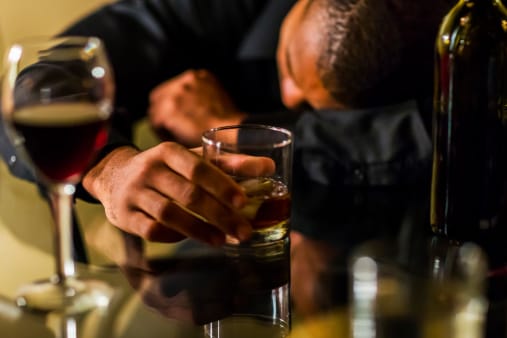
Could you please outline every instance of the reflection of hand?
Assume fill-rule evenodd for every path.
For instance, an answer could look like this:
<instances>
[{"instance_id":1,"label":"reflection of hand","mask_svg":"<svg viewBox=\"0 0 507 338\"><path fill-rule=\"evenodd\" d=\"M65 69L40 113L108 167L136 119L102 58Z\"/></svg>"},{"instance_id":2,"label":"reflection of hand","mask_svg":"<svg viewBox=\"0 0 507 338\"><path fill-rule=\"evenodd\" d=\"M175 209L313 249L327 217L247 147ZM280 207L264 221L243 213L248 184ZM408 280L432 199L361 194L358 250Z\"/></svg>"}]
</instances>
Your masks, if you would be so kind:
<instances>
[{"instance_id":1,"label":"reflection of hand","mask_svg":"<svg viewBox=\"0 0 507 338\"><path fill-rule=\"evenodd\" d=\"M220 250L207 248L194 242L187 242L184 255L167 258L148 259L144 254L143 243L135 236L123 233L123 239L127 260L119 264L131 286L138 292L144 304L167 317L197 324L203 324L227 317L233 313L244 313L251 309L259 306L259 299L270 298L273 290L288 283L289 271L288 251L281 251L279 256L257 257L250 255L234 257L226 255Z\"/></svg>"},{"instance_id":2,"label":"reflection of hand","mask_svg":"<svg viewBox=\"0 0 507 338\"><path fill-rule=\"evenodd\" d=\"M246 117L244 113L239 112L229 96L214 76L206 70L189 70L163 83L153 90L150 96L149 118L153 128L161 134L168 132L174 136L177 141L189 146L197 146L201 140L201 134L206 130L218 126L239 124Z\"/></svg>"},{"instance_id":3,"label":"reflection of hand","mask_svg":"<svg viewBox=\"0 0 507 338\"><path fill-rule=\"evenodd\" d=\"M239 186L228 176L216 167L196 154L175 143L165 142L143 152L127 147L118 148L109 154L87 173L83 181L83 186L103 204L108 220L125 231L136 234L148 240L165 241L176 241L186 237L191 237L210 244L219 245L224 243L226 233L242 240L248 239L251 233L251 226L238 211L246 201L246 196ZM241 166L242 162L235 164Z\"/></svg>"},{"instance_id":4,"label":"reflection of hand","mask_svg":"<svg viewBox=\"0 0 507 338\"><path fill-rule=\"evenodd\" d=\"M305 317L313 316L336 306L336 302L343 301L334 298L343 298L335 293L347 292L343 281L346 277L346 270L332 266L342 254L336 246L321 240L315 240L307 238L299 232L291 231L291 294L294 305L294 308L298 315Z\"/></svg>"},{"instance_id":5,"label":"reflection of hand","mask_svg":"<svg viewBox=\"0 0 507 338\"><path fill-rule=\"evenodd\" d=\"M119 265L129 283L137 292L145 305L166 317L176 319L194 324L203 324L220 319L230 314L232 310L233 296L237 289L238 277L236 270L229 260L219 254L212 253L206 256L189 255L182 257L148 259L145 255L142 242L137 237L123 233L124 242L127 260Z\"/></svg>"},{"instance_id":6,"label":"reflection of hand","mask_svg":"<svg viewBox=\"0 0 507 338\"><path fill-rule=\"evenodd\" d=\"M177 259L164 261L167 267L164 271L147 271L129 267L121 267L132 286L136 288L144 304L166 317L201 325L223 318L229 315L231 311L233 294L230 285L230 276L223 265L218 265L219 261L210 259L187 261Z\"/></svg>"}]
</instances>

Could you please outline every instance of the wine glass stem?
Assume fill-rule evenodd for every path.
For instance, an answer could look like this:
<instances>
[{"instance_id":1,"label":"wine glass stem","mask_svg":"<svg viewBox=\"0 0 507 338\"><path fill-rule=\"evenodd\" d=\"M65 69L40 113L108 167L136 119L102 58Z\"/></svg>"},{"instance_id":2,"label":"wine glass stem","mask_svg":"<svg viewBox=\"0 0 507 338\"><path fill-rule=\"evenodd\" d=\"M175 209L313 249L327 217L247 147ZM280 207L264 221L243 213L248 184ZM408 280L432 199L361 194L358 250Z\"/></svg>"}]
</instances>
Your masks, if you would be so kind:
<instances>
[{"instance_id":1,"label":"wine glass stem","mask_svg":"<svg viewBox=\"0 0 507 338\"><path fill-rule=\"evenodd\" d=\"M75 265L72 254L72 231L73 227L72 223L73 197L75 189L74 185L65 183L59 183L53 185L50 190L51 196L51 201L53 216L55 221L54 234L54 243L56 271L59 283L65 283L66 279L75 275Z\"/></svg>"}]
</instances>

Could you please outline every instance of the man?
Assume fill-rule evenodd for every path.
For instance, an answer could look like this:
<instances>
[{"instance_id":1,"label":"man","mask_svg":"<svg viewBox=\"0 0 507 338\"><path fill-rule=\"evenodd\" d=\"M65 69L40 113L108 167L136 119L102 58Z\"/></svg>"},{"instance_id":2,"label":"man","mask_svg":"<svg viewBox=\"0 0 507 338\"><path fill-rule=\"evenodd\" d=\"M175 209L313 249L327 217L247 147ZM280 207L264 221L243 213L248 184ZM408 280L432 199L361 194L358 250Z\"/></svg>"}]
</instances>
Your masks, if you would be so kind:
<instances>
[{"instance_id":1,"label":"man","mask_svg":"<svg viewBox=\"0 0 507 338\"><path fill-rule=\"evenodd\" d=\"M85 18L63 34L97 35L105 41L115 71L118 90L116 128L128 137L132 122L141 117L148 103L148 93L155 85L188 69L208 69L204 72L190 71L192 81L212 81L209 87L221 94L231 109L216 109L229 118L227 124L240 115L239 121L269 121L282 125L281 118L295 119L296 113L277 115L243 113L260 111L269 112L279 110L281 101L290 108L310 106L321 111L302 114L296 127L296 161L294 187L294 200L295 206L294 223L315 232L341 222L353 224L361 213L336 215L352 204L354 211L368 210L373 201L380 201L378 190L395 189L398 200L402 200L406 191L399 188L424 174L429 155L429 142L416 107L412 105L394 106L385 109L341 110L347 108L372 108L410 98L398 80L404 72L399 70L399 27L391 26L396 20L389 2L304 0L297 2L284 22L278 52L282 101L279 96L275 55L279 23L294 2L287 0L262 1L258 0L171 1L156 0L132 1L114 3ZM236 211L244 202L244 197L236 186L216 172L205 162L175 143L163 143L143 153L122 141L110 143L105 154L83 179L84 190L104 205L108 219L120 228L153 240L176 240L189 236L214 244L223 243L224 233L234 234L241 239L247 238L251 230L246 222L239 219ZM157 101L165 99L158 89L151 93L151 115L156 128L168 131L188 144L195 143L195 135L186 136L175 127L165 125L164 118L157 119ZM338 81L332 68L335 52L343 50L351 66L366 65L366 72L359 70ZM341 46L348 39L350 48L357 39L362 47L351 54ZM395 203L384 202L374 209L379 215L384 204L392 211ZM188 211L205 214L210 223L205 223ZM319 46L330 46L326 54L315 54ZM198 96L191 85L181 85L182 89ZM356 188L374 186L373 200L370 190ZM193 114L195 109L179 112ZM345 240L349 226L342 232ZM373 227L369 217L367 229ZM393 221L399 222L399 211ZM306 199L315 194L317 200ZM374 19L369 25L369 13ZM339 33L335 40L335 25ZM369 43L377 44L370 50Z\"/></svg>"},{"instance_id":2,"label":"man","mask_svg":"<svg viewBox=\"0 0 507 338\"><path fill-rule=\"evenodd\" d=\"M73 25L62 35L97 35L105 41L116 76L117 97L113 121L114 129L108 144L99 156L99 160L83 179L77 197L102 202L109 220L120 228L150 240L165 241L176 241L188 236L215 245L223 244L226 233L243 240L250 236L251 226L237 211L246 201L246 195L232 179L194 153L175 143L164 143L141 153L130 141L132 124L144 115L150 89L164 79L176 75L188 67L208 67L218 73L229 68L232 60L241 71L256 76L277 80L275 62L258 54L263 44L276 47L278 25L293 2L258 0L180 1L172 2L156 0L138 1L125 0L108 5ZM17 155L16 149L2 132L0 146L4 160L15 175L34 180L32 170ZM254 26L275 31L268 39L261 38ZM258 102L260 98L271 96L260 93L257 97L243 94L244 102ZM231 78L237 77L239 73L224 71ZM256 70L260 67L267 70L262 75ZM269 107L274 104L263 99ZM196 213L207 219L205 223Z\"/></svg>"},{"instance_id":3,"label":"man","mask_svg":"<svg viewBox=\"0 0 507 338\"><path fill-rule=\"evenodd\" d=\"M314 109L328 109L341 110L377 107L410 99L425 99L432 96L433 43L440 18L450 6L450 1L417 1L409 4L394 0L387 0L378 2L341 0L327 1L315 0L307 1L300 0L292 9L284 20L276 55L280 80L279 85L283 107L293 110L305 105ZM228 91L219 81L224 76L202 69L186 71L162 83L151 92L149 114L154 129L168 131L181 142L191 145L199 144L202 131L220 125L256 121L280 121L270 116L252 116L252 111L235 105L236 96Z\"/></svg>"},{"instance_id":4,"label":"man","mask_svg":"<svg viewBox=\"0 0 507 338\"><path fill-rule=\"evenodd\" d=\"M415 203L425 208L429 183L429 167L431 163L431 149L428 131L430 116L425 103L432 95L433 42L440 19L452 4L444 2L424 1L409 3L394 0L378 1L336 0L299 0L283 21L276 55L279 73L281 99L286 107L296 110L304 106L308 110L302 114L290 113L299 120L290 127L295 131L296 147L294 173L294 204L292 222L293 228L320 238L335 237L351 246L358 241L377 235L397 231L401 222L410 217ZM216 76L204 70L189 70L159 85L150 95L149 118L155 129L168 131L180 141L190 145L197 144L203 130L221 125L253 122L288 126L276 116L245 113L224 90Z\"/></svg>"}]
</instances>

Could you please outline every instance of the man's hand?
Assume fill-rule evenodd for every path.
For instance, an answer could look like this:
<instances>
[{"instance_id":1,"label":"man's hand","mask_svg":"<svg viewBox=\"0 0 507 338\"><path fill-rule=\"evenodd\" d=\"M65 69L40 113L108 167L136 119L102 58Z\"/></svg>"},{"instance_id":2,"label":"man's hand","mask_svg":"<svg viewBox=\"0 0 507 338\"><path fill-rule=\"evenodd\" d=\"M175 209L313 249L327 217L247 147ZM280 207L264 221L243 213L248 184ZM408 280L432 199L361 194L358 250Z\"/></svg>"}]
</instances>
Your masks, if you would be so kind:
<instances>
[{"instance_id":1,"label":"man's hand","mask_svg":"<svg viewBox=\"0 0 507 338\"><path fill-rule=\"evenodd\" d=\"M189 70L163 83L153 90L150 96L149 118L152 126L161 137L168 132L179 142L187 146L193 147L201 144L201 135L205 130L219 126L240 124L246 115L238 110L229 96L213 74L205 70Z\"/></svg>"},{"instance_id":2,"label":"man's hand","mask_svg":"<svg viewBox=\"0 0 507 338\"><path fill-rule=\"evenodd\" d=\"M314 316L322 311L322 308L330 308L330 292L325 275L325 273L331 269L330 265L335 258L344 254L338 248L325 241L311 239L300 233L294 230L290 232L291 246L291 294L294 307L296 313L303 318Z\"/></svg>"},{"instance_id":3,"label":"man's hand","mask_svg":"<svg viewBox=\"0 0 507 338\"><path fill-rule=\"evenodd\" d=\"M226 233L243 241L250 237L252 229L250 224L238 211L246 202L246 196L239 185L216 166L178 144L170 142L164 142L143 152L129 147L116 148L87 173L83 180L83 187L103 204L107 218L113 224L124 230L149 240L173 242L189 237L214 245L224 244ZM229 165L241 166L245 165L247 169L251 167L251 161L237 161Z\"/></svg>"}]
</instances>

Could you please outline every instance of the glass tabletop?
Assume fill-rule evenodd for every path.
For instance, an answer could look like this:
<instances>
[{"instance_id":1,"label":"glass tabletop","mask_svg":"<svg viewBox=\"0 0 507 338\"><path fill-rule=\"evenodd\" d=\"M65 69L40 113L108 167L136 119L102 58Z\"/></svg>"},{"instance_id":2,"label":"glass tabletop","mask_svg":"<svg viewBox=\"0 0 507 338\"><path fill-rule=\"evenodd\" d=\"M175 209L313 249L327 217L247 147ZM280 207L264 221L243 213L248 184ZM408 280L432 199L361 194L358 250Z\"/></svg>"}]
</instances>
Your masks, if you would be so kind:
<instances>
[{"instance_id":1,"label":"glass tabletop","mask_svg":"<svg viewBox=\"0 0 507 338\"><path fill-rule=\"evenodd\" d=\"M101 279L109 284L113 290L112 297L94 310L77 315L56 312L46 313L23 310L15 305L14 300L17 289L26 282L45 277L53 271L49 235L50 216L38 211L47 208L42 202L34 202L29 206L39 216L35 219L23 214L13 215L8 211L13 208L12 193L34 195L30 184L8 182L0 170L0 222L0 332L2 337L56 337L76 338L199 337L351 337L349 246L333 236L316 238L296 231L291 232L290 242L279 243L273 249L259 253L236 253L188 240L173 244L148 242L122 232L105 221L101 213L81 212L101 207L78 203L80 223L89 263L78 265L79 273L83 278ZM488 312L485 319L485 337L506 337L506 312L503 290L507 290L506 278L501 274L493 278L488 278L488 288L501 293L490 294ZM417 252L416 244L409 240L406 248ZM437 337L432 330L415 335ZM421 234L412 234L412 238L426 239ZM35 222L39 231L34 231Z\"/></svg>"}]
</instances>

